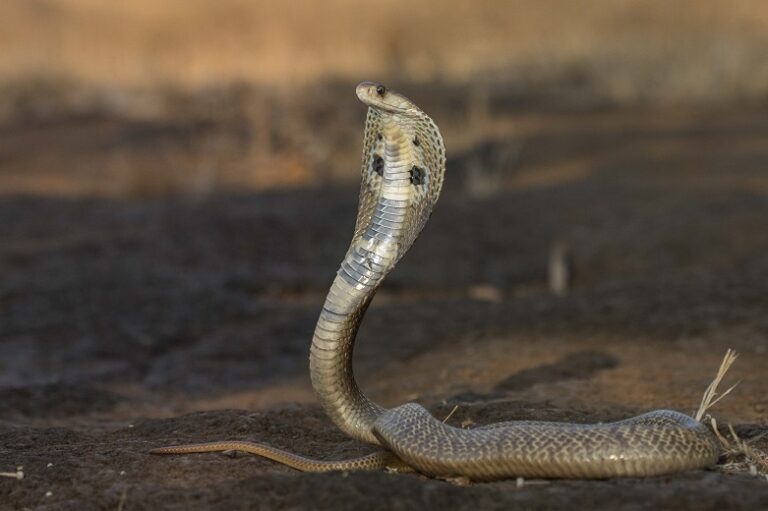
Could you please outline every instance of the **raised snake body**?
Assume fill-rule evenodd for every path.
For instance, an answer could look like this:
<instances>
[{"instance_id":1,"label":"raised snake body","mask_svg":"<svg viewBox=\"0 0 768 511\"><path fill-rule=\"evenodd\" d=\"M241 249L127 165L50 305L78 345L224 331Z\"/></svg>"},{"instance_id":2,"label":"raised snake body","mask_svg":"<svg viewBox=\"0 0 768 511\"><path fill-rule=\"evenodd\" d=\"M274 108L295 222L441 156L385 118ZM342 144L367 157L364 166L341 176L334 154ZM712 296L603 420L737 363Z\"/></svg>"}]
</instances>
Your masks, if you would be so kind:
<instances>
[{"instance_id":1,"label":"raised snake body","mask_svg":"<svg viewBox=\"0 0 768 511\"><path fill-rule=\"evenodd\" d=\"M440 193L445 170L445 148L436 123L407 98L377 83L363 82L356 88L359 99L369 107L366 123L359 208L353 239L327 296L314 333L310 357L310 370L313 387L323 408L337 426L353 438L383 446L386 450L349 461L316 461L262 444L235 441L165 447L151 451L159 455L244 449L305 471L398 469L415 470L431 476L463 476L480 481L508 477L583 478L656 475L706 467L715 463L720 451L717 440L704 425L690 417L674 411L658 410L619 422L592 425L527 421L506 422L469 430L451 427L435 419L422 406L411 403L387 410L367 399L355 382L352 365L354 341L362 319L375 291L421 232Z\"/></svg>"}]
</instances>

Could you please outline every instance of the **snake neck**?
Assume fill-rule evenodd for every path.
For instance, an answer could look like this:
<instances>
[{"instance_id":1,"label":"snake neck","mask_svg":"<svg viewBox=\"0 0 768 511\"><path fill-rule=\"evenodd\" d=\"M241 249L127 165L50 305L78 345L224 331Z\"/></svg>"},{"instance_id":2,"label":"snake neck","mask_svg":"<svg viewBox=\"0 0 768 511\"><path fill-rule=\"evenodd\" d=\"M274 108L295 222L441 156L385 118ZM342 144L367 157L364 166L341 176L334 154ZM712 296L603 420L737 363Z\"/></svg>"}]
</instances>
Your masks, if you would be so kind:
<instances>
[{"instance_id":1,"label":"snake neck","mask_svg":"<svg viewBox=\"0 0 768 511\"><path fill-rule=\"evenodd\" d=\"M370 443L379 443L372 433L373 423L384 410L366 397L359 388L354 377L352 366L352 360L355 337L364 314L370 302L371 297L362 293L348 283L342 275L336 276L317 323L310 351L310 372L312 384L319 401L326 413L339 428L351 437Z\"/></svg>"},{"instance_id":2,"label":"snake neck","mask_svg":"<svg viewBox=\"0 0 768 511\"><path fill-rule=\"evenodd\" d=\"M363 317L378 287L390 269L389 263L395 256L397 244L391 240L381 241L372 227L361 239L353 241L331 286L316 326L310 352L310 373L313 386L319 400L325 411L337 426L350 436L371 443L379 444L378 440L373 434L373 424L384 409L367 398L358 387L352 368L354 342Z\"/></svg>"},{"instance_id":3,"label":"snake neck","mask_svg":"<svg viewBox=\"0 0 768 511\"><path fill-rule=\"evenodd\" d=\"M439 194L444 170L444 148L435 124L425 114L417 119L400 117L383 113L371 107L367 120L363 154L362 182L357 221L352 242L343 260L327 296L314 333L310 354L310 371L313 387L324 410L337 426L351 437L373 444L381 443L373 432L374 421L386 410L363 395L354 377L352 365L354 342L363 317L378 287L415 240L424 225Z\"/></svg>"},{"instance_id":4,"label":"snake neck","mask_svg":"<svg viewBox=\"0 0 768 511\"><path fill-rule=\"evenodd\" d=\"M351 437L370 443L378 444L379 440L373 435L373 424L384 409L367 398L358 387L352 368L353 350L356 336L365 313L377 289L397 261L401 237L400 232L407 216L407 200L381 197L374 209L370 225L359 238L354 239L344 258L330 289L317 323L310 352L310 373L314 389L323 408L336 425Z\"/></svg>"}]
</instances>

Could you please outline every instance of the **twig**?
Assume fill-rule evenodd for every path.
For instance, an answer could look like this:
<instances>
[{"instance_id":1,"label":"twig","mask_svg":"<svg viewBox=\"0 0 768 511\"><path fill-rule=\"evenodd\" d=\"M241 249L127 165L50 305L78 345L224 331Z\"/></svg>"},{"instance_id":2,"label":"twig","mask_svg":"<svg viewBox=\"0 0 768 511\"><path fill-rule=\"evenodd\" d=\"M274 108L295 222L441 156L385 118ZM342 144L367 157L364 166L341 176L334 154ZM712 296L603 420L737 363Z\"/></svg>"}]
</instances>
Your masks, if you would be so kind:
<instances>
[{"instance_id":1,"label":"twig","mask_svg":"<svg viewBox=\"0 0 768 511\"><path fill-rule=\"evenodd\" d=\"M0 472L0 477L4 477L17 479L18 480L22 480L24 477L23 467L22 466L18 466L15 472Z\"/></svg>"}]
</instances>

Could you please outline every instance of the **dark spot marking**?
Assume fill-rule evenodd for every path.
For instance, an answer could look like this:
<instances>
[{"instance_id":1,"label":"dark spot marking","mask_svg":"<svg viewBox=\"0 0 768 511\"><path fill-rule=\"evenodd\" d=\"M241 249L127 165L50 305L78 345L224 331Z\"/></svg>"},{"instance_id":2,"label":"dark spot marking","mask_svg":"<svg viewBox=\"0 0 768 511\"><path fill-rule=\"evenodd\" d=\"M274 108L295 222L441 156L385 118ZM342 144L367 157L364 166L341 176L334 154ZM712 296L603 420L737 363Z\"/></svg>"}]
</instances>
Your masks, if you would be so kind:
<instances>
[{"instance_id":1,"label":"dark spot marking","mask_svg":"<svg viewBox=\"0 0 768 511\"><path fill-rule=\"evenodd\" d=\"M410 182L415 185L423 185L424 183L425 174L426 174L424 170L414 165L410 170Z\"/></svg>"},{"instance_id":2,"label":"dark spot marking","mask_svg":"<svg viewBox=\"0 0 768 511\"><path fill-rule=\"evenodd\" d=\"M378 95L383 97L384 96L386 92L386 88L382 85L378 85L376 88L376 91Z\"/></svg>"},{"instance_id":3,"label":"dark spot marking","mask_svg":"<svg viewBox=\"0 0 768 511\"><path fill-rule=\"evenodd\" d=\"M384 161L382 157L374 153L372 163L372 170L380 176L383 176L384 166Z\"/></svg>"}]
</instances>

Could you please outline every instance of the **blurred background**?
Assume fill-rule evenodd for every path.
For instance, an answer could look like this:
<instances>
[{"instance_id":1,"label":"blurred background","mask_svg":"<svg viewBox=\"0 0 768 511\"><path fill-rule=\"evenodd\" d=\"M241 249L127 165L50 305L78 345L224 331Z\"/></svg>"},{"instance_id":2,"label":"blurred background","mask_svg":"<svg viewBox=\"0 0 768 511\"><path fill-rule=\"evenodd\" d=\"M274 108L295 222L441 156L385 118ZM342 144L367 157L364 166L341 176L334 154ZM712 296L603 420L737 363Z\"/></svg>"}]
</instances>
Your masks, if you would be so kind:
<instances>
[{"instance_id":1,"label":"blurred background","mask_svg":"<svg viewBox=\"0 0 768 511\"><path fill-rule=\"evenodd\" d=\"M396 309L404 304L443 319L413 326L385 320L371 328L387 338L395 328L399 343L362 347L363 367L379 349L401 361L443 339L507 335L525 328L663 338L739 331L749 346L765 346L766 265L768 204L768 5L760 0L661 0L379 1L278 2L255 0L183 0L115 2L96 0L4 0L0 7L0 382L6 385L118 380L146 387L202 392L306 374L305 355L316 313L344 250L354 221L365 110L353 92L360 80L380 81L408 95L440 124L449 153L444 197L421 241L392 275L376 303Z\"/></svg>"},{"instance_id":2,"label":"blurred background","mask_svg":"<svg viewBox=\"0 0 768 511\"><path fill-rule=\"evenodd\" d=\"M174 193L209 194L218 190L306 186L357 179L363 110L356 102L353 86L366 78L397 87L438 119L452 157L490 140L511 140L491 164L474 169L506 184L556 179L585 173L584 165L572 159L562 168L518 159L525 138L578 118L560 114L625 110L655 112L653 120L640 114L604 122L649 126L703 123L680 118L679 106L713 109L725 105L764 105L768 96L768 7L760 0L605 1L532 0L475 2L384 0L374 5L347 0L284 3L255 0L185 0L114 2L91 0L5 0L0 9L0 189L4 193L124 197ZM601 157L613 148L591 147L588 154L571 154L577 159ZM580 122L591 126L593 115Z\"/></svg>"}]
</instances>

